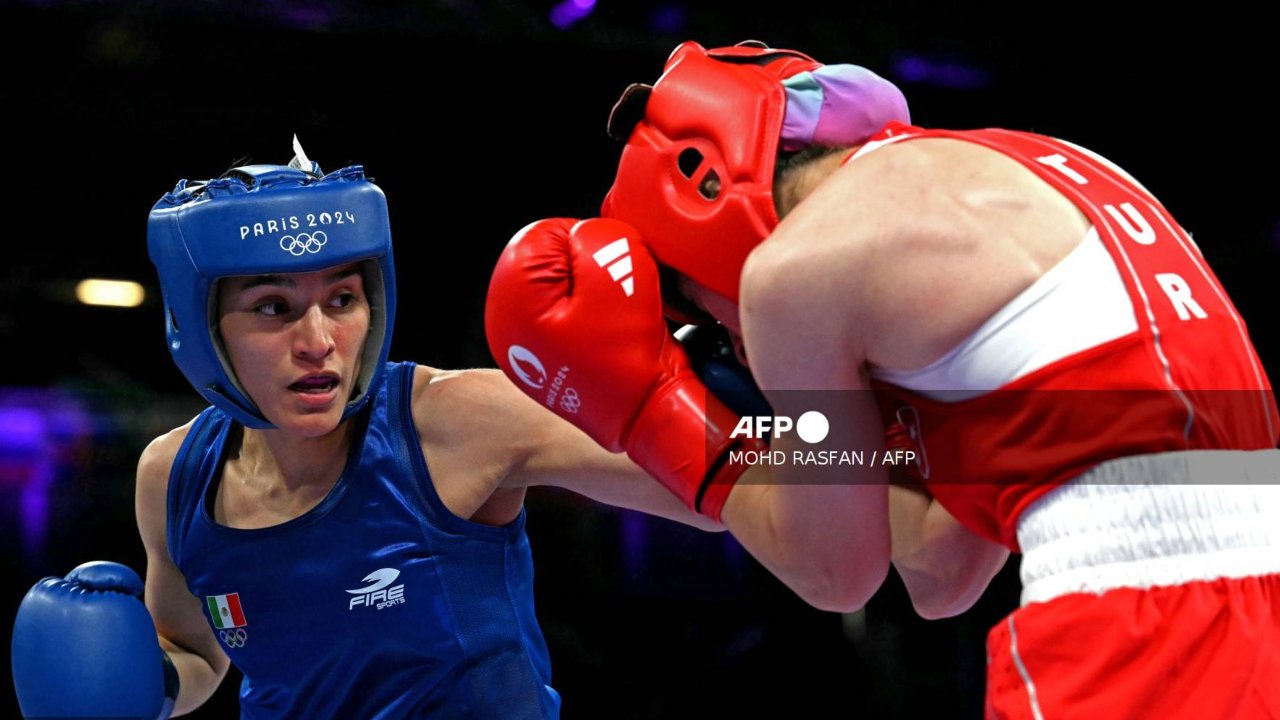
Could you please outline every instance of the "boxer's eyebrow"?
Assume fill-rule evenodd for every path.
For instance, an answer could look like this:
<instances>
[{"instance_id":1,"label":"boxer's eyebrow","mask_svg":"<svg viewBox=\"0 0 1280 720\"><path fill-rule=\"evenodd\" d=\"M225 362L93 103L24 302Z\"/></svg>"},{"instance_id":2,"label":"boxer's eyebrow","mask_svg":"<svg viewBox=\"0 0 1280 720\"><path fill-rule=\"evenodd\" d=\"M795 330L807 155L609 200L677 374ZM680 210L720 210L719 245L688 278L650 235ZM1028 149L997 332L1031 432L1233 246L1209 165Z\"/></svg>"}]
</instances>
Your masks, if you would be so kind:
<instances>
[{"instance_id":1,"label":"boxer's eyebrow","mask_svg":"<svg viewBox=\"0 0 1280 720\"><path fill-rule=\"evenodd\" d=\"M237 289L241 291L247 290L262 286L296 287L297 283L293 280L282 275L273 274L253 276L243 280Z\"/></svg>"},{"instance_id":2,"label":"boxer's eyebrow","mask_svg":"<svg viewBox=\"0 0 1280 720\"><path fill-rule=\"evenodd\" d=\"M326 283L334 283L360 273L360 269L358 263L352 263L328 275L326 279Z\"/></svg>"},{"instance_id":3,"label":"boxer's eyebrow","mask_svg":"<svg viewBox=\"0 0 1280 720\"><path fill-rule=\"evenodd\" d=\"M262 286L270 286L294 288L298 285L295 279L282 274L266 274L244 278L237 289L241 291L247 290ZM324 279L327 284L335 283L360 273L358 265L353 263L336 270Z\"/></svg>"}]
</instances>

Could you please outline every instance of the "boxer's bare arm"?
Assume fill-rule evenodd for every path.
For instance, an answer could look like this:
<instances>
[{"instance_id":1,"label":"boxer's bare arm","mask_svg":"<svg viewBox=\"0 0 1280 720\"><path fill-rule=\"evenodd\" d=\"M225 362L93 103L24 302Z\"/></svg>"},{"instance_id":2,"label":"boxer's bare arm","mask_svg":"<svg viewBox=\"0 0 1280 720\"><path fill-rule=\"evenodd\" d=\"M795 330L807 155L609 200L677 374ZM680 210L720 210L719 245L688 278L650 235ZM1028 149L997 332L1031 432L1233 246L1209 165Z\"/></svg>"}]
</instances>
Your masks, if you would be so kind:
<instances>
[{"instance_id":1,"label":"boxer's bare arm","mask_svg":"<svg viewBox=\"0 0 1280 720\"><path fill-rule=\"evenodd\" d=\"M866 327L868 360L876 365L906 370L927 366L954 347L1077 246L1090 226L1079 210L1030 171L1001 154L966 142L924 140L882 148L845 166L815 192L805 213L796 212L796 224L813 229L823 216L843 212L842 235L818 232L819 243L850 262L832 269L849 279L845 306L860 308L857 321ZM927 618L957 614L972 605L1007 559L1007 550L970 532L934 501L905 497L895 489L894 559L918 611ZM840 198L852 195L863 199L853 210ZM794 243L802 237L799 233L781 237Z\"/></svg>"},{"instance_id":2,"label":"boxer's bare arm","mask_svg":"<svg viewBox=\"0 0 1280 720\"><path fill-rule=\"evenodd\" d=\"M883 426L868 387L872 364L907 369L925 366L949 350L1078 243L1085 230L1077 211L1027 170L983 148L949 141L921 141L882 148L839 168L809 194L750 257L742 275L740 314L750 367L778 414L794 417L806 408L785 409L796 390L822 390L847 397L846 408L830 418L832 427L848 424L847 437L828 439L837 448L883 448ZM829 565L838 603L868 597L878 584L889 557L888 499L884 475L871 468L851 469L847 486L804 488L802 468L752 469L771 473L767 483L755 488L749 475L739 484L751 495L773 495L756 503L779 507L753 516L773 525L773 534L793 533L817 544L838 540L851 566ZM927 613L953 609L986 586L1003 552L964 536L954 545L956 526L924 507L917 522L904 525L897 534L922 533L909 544L914 587ZM807 512L817 513L810 529L830 523L835 532L826 534L798 527ZM726 522L736 534L743 534L736 525L750 514L725 511ZM960 577L948 568L957 566L974 572Z\"/></svg>"},{"instance_id":3,"label":"boxer's bare arm","mask_svg":"<svg viewBox=\"0 0 1280 720\"><path fill-rule=\"evenodd\" d=\"M739 481L723 514L727 526L753 555L811 604L824 609L846 611L860 608L880 586L889 568L890 546L885 469L871 462L818 470L793 462L755 466ZM827 417L831 431L824 442L812 446L785 434L772 446L790 459L797 450L867 451L884 449L883 427L862 369L861 352L841 314L820 311L825 285L821 259L802 256L778 257L762 254L748 262L742 280L741 328L751 369L777 415L796 418L813 409Z\"/></svg>"},{"instance_id":4,"label":"boxer's bare arm","mask_svg":"<svg viewBox=\"0 0 1280 720\"><path fill-rule=\"evenodd\" d=\"M609 453L578 429L528 398L498 370L442 371L419 367L415 385L414 412L438 493L452 513L486 522L494 511L496 521L508 520L518 512L527 486L558 486L610 505L637 510L708 530L721 530L725 527L691 511L623 454Z\"/></svg>"},{"instance_id":5,"label":"boxer's bare arm","mask_svg":"<svg viewBox=\"0 0 1280 720\"><path fill-rule=\"evenodd\" d=\"M973 606L1010 554L1007 548L979 537L965 528L922 488L910 488L893 485L889 488L890 521L893 541L893 563L904 583L918 614L928 620L958 615Z\"/></svg>"},{"instance_id":6,"label":"boxer's bare arm","mask_svg":"<svg viewBox=\"0 0 1280 720\"><path fill-rule=\"evenodd\" d=\"M199 599L191 594L182 575L169 556L166 539L166 504L169 476L177 452L190 427L189 423L156 439L143 451L138 468L135 507L137 519L147 558L144 600L157 629L160 645L169 655L179 673L180 691L174 709L174 715L187 713L197 708L211 696L227 672L230 663L205 619Z\"/></svg>"}]
</instances>

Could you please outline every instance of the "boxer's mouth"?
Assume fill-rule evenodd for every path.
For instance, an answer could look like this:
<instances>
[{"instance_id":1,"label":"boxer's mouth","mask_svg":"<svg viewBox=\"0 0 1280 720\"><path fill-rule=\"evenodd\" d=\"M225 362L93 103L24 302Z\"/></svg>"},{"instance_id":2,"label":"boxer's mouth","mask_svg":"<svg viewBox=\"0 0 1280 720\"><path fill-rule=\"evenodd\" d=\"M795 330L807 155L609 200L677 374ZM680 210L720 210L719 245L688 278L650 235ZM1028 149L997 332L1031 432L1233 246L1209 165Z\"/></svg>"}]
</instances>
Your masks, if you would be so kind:
<instances>
[{"instance_id":1,"label":"boxer's mouth","mask_svg":"<svg viewBox=\"0 0 1280 720\"><path fill-rule=\"evenodd\" d=\"M323 374L313 374L304 377L297 381L289 385L289 389L296 392L320 394L327 392L335 388L339 382L337 375Z\"/></svg>"}]
</instances>

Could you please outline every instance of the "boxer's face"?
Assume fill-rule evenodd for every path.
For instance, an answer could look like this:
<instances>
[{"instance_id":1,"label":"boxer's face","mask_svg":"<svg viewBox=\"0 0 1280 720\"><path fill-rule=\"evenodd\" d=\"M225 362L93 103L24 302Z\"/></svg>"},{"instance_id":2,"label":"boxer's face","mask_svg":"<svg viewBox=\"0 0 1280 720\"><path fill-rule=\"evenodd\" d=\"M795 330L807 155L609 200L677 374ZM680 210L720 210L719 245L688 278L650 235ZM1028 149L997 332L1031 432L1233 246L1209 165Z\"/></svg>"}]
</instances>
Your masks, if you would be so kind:
<instances>
[{"instance_id":1,"label":"boxer's face","mask_svg":"<svg viewBox=\"0 0 1280 720\"><path fill-rule=\"evenodd\" d=\"M225 278L218 283L218 326L226 352L238 380L265 417L281 430L306 436L320 436L337 428L359 372L360 359L370 322L370 311L357 263L314 272Z\"/></svg>"},{"instance_id":2,"label":"boxer's face","mask_svg":"<svg viewBox=\"0 0 1280 720\"><path fill-rule=\"evenodd\" d=\"M728 330L738 359L744 366L748 365L741 333L738 306L727 298L682 275L677 280L677 289L697 307L712 316Z\"/></svg>"}]
</instances>

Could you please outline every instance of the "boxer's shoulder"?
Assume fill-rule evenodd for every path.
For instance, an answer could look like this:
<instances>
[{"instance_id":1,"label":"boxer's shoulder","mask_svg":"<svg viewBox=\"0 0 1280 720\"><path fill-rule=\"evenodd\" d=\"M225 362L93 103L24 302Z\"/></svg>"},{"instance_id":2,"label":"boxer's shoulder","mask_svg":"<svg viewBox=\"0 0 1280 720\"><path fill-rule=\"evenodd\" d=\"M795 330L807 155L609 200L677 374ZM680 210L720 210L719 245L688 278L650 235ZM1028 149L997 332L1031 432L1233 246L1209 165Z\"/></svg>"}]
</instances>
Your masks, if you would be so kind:
<instances>
[{"instance_id":1,"label":"boxer's shoulder","mask_svg":"<svg viewBox=\"0 0 1280 720\"><path fill-rule=\"evenodd\" d=\"M153 439L141 453L136 474L137 482L135 492L135 511L140 531L146 543L161 547L165 531L166 506L170 474L179 451L192 428L194 419Z\"/></svg>"},{"instance_id":2,"label":"boxer's shoulder","mask_svg":"<svg viewBox=\"0 0 1280 720\"><path fill-rule=\"evenodd\" d=\"M523 394L500 370L491 369L439 370L421 367L414 381L413 402L414 420L424 451L448 454L485 463L515 463L546 439L546 410Z\"/></svg>"},{"instance_id":3,"label":"boxer's shoulder","mask_svg":"<svg viewBox=\"0 0 1280 720\"><path fill-rule=\"evenodd\" d=\"M1077 209L1014 159L973 143L948 138L924 138L882 146L843 165L801 202L749 259L742 278L742 303L765 307L784 305L839 311L839 329L855 336L847 343L863 348L872 363L895 368L922 367L949 350L1079 243L1088 227ZM785 317L778 324L796 321Z\"/></svg>"},{"instance_id":4,"label":"boxer's shoulder","mask_svg":"<svg viewBox=\"0 0 1280 720\"><path fill-rule=\"evenodd\" d=\"M195 418L183 425L162 434L153 439L141 453L138 464L137 475L140 490L144 484L148 486L155 485L162 493L166 488L171 469L181 447L193 426Z\"/></svg>"},{"instance_id":5,"label":"boxer's shoulder","mask_svg":"<svg viewBox=\"0 0 1280 720\"><path fill-rule=\"evenodd\" d=\"M758 266L786 263L790 274L808 269L814 272L838 272L843 276L901 258L906 248L917 251L941 247L951 248L972 229L958 215L976 176L986 173L988 164L1002 162L997 153L958 140L927 138L881 146L834 168L784 219L751 256L751 263Z\"/></svg>"},{"instance_id":6,"label":"boxer's shoulder","mask_svg":"<svg viewBox=\"0 0 1280 720\"><path fill-rule=\"evenodd\" d=\"M836 171L815 196L847 199L849 191L857 189L859 200L908 200L923 211L934 207L955 212L956 194L984 187L1001 187L1013 190L1040 191L1047 187L1017 159L1002 151L959 137L920 137L905 141L872 145L862 148ZM917 212L897 217L903 222L930 218ZM857 203L873 213L884 208L867 207L868 202Z\"/></svg>"},{"instance_id":7,"label":"boxer's shoulder","mask_svg":"<svg viewBox=\"0 0 1280 720\"><path fill-rule=\"evenodd\" d=\"M443 370L420 366L415 371L413 391L413 415L421 446L437 493L448 509L460 517L483 523L501 525L514 519L523 501L523 490L506 492L500 489L503 480L520 458L529 435L521 411L532 405L499 371L487 369Z\"/></svg>"},{"instance_id":8,"label":"boxer's shoulder","mask_svg":"<svg viewBox=\"0 0 1280 720\"><path fill-rule=\"evenodd\" d=\"M1066 197L1026 166L1033 160L956 137L928 137L886 145L846 163L834 174L825 194L833 204L853 191L863 212L880 217L883 224L871 226L895 230L871 236L890 238L908 233L929 238L963 239L998 243L1023 225L1034 234L1056 226L1068 230L1073 246L1087 227L1084 217ZM886 206L909 208L907 212L885 213Z\"/></svg>"},{"instance_id":9,"label":"boxer's shoulder","mask_svg":"<svg viewBox=\"0 0 1280 720\"><path fill-rule=\"evenodd\" d=\"M414 421L424 440L442 435L456 435L459 429L480 429L501 420L499 416L508 411L508 405L514 396L520 397L499 370L487 369L443 370L420 365L415 368L413 383L412 400Z\"/></svg>"}]
</instances>

